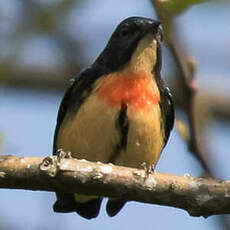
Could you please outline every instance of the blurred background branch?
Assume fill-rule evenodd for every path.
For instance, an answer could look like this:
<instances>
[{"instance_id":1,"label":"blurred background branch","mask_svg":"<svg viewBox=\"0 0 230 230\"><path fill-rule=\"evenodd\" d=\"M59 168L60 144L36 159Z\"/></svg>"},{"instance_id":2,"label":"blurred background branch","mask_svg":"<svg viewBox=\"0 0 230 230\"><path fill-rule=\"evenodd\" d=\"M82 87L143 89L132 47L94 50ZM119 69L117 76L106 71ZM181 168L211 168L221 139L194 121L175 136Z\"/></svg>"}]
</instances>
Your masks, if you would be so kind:
<instances>
[{"instance_id":1,"label":"blurred background branch","mask_svg":"<svg viewBox=\"0 0 230 230\"><path fill-rule=\"evenodd\" d=\"M189 140L183 137L188 136L188 134L184 135L184 126L182 132L181 126L177 126L177 128L182 137L186 142L190 151L200 162L207 173L213 177L216 175L212 171L212 169L207 160L209 155L207 151L208 147L204 145L209 143L204 141L206 132L205 130L210 122L210 118L213 114L213 110L216 112L216 116L221 115L219 118L226 118L230 111L230 107L225 107L229 104L230 98L229 96L216 95L213 97L213 92L208 92L208 95L204 94L202 99L196 96L197 90L197 85L195 77L196 73L196 61L188 57L182 44L180 43L181 39L175 21L175 17L186 9L194 4L205 2L205 0L198 0L182 1L174 0L170 1L152 0L152 3L161 22L164 30L165 37L165 41L173 57L178 70L178 74L175 79L180 82L180 87L173 88L174 90L173 95L178 95L177 91L182 91L183 97L183 102L179 106L187 117L188 125ZM230 229L230 224L224 216L220 219L223 229ZM211 97L215 98L219 98L209 103ZM202 110L200 105L200 103L205 104ZM178 107L178 102L176 99L175 103Z\"/></svg>"},{"instance_id":2,"label":"blurred background branch","mask_svg":"<svg viewBox=\"0 0 230 230\"><path fill-rule=\"evenodd\" d=\"M197 90L195 80L196 68L196 64L194 60L190 58L186 57L185 53L182 46L179 42L179 37L177 31L176 25L174 22L174 18L185 9L191 5L199 1L189 1L183 2L175 1L171 1L151 0L156 10L158 16L162 24L165 34L165 40L166 44L171 52L178 70L178 76L182 84L180 90L183 91L184 98L183 99L184 103L182 108L187 116L188 124L189 140L187 140L188 148L195 156L201 163L205 170L209 173L211 172L206 159L205 154L198 142L201 138L197 135L201 132L197 132L197 127L196 122L197 120L195 104L196 97L195 96ZM174 93L177 93L178 89L175 89Z\"/></svg>"}]
</instances>

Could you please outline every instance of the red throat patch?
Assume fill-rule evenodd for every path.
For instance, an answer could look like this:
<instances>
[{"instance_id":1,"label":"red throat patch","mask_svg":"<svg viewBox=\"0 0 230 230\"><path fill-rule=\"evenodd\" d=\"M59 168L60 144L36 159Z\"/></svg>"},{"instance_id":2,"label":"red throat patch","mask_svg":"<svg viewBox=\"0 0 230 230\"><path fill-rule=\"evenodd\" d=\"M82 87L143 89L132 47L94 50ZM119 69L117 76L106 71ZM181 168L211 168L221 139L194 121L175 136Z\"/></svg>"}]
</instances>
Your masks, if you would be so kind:
<instances>
[{"instance_id":1,"label":"red throat patch","mask_svg":"<svg viewBox=\"0 0 230 230\"><path fill-rule=\"evenodd\" d=\"M151 76L144 74L134 74L130 75L118 74L109 75L102 81L97 90L98 97L105 100L110 105L115 108L120 108L121 104L126 103L134 112L141 109L145 109L149 110L153 105L157 105L160 99L160 95L157 87Z\"/></svg>"}]
</instances>

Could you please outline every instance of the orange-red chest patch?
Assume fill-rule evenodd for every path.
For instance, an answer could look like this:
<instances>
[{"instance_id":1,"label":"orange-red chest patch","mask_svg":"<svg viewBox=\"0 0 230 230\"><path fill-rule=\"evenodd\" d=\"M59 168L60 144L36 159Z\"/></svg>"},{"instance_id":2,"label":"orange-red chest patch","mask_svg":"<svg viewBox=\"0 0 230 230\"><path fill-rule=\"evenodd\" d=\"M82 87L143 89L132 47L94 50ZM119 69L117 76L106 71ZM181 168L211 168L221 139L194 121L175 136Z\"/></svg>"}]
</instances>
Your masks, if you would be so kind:
<instances>
[{"instance_id":1,"label":"orange-red chest patch","mask_svg":"<svg viewBox=\"0 0 230 230\"><path fill-rule=\"evenodd\" d=\"M104 99L110 105L115 108L120 108L121 104L125 103L134 111L142 109L151 109L152 105L157 105L160 99L160 95L156 84L152 77L145 74L135 74L129 75L115 74L111 74L104 79L100 84L97 90L97 94L100 99Z\"/></svg>"}]
</instances>

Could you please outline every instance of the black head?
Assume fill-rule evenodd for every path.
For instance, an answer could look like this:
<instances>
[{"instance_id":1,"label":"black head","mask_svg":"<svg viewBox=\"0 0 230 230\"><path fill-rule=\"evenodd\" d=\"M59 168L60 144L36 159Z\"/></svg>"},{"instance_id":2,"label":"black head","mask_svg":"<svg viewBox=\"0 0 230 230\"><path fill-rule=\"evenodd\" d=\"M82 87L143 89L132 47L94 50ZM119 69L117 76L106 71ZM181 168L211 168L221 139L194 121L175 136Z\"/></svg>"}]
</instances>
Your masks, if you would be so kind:
<instances>
[{"instance_id":1,"label":"black head","mask_svg":"<svg viewBox=\"0 0 230 230\"><path fill-rule=\"evenodd\" d=\"M95 62L94 65L95 66L102 68L103 73L113 72L118 70L125 66L129 61L140 40L148 34L152 32L158 43L161 39L161 29L159 28L160 22L156 21L152 19L141 17L129 17L121 22L117 27L113 33L107 45Z\"/></svg>"}]
</instances>

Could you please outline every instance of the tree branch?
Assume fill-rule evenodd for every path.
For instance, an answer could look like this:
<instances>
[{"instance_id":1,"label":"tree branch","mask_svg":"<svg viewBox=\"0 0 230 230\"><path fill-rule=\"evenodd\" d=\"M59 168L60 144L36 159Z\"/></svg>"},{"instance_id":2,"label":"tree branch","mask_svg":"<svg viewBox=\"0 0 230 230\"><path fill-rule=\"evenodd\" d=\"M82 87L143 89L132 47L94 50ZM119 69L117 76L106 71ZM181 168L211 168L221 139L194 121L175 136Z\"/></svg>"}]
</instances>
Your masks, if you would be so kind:
<instances>
[{"instance_id":1,"label":"tree branch","mask_svg":"<svg viewBox=\"0 0 230 230\"><path fill-rule=\"evenodd\" d=\"M195 178L187 176L179 176L160 173L147 174L146 170L122 167L110 164L94 163L85 160L67 159L56 157L39 158L31 157L0 156L0 188L23 189L31 190L54 191L61 191L69 193L77 192L76 193L102 196L109 197L121 197L129 200L175 207L187 210L191 216L202 216L206 217L217 214L225 214L230 213L230 181L219 180L199 178Z\"/></svg>"}]
</instances>

